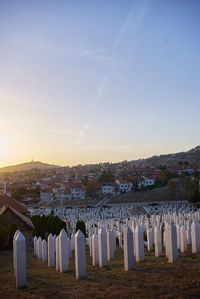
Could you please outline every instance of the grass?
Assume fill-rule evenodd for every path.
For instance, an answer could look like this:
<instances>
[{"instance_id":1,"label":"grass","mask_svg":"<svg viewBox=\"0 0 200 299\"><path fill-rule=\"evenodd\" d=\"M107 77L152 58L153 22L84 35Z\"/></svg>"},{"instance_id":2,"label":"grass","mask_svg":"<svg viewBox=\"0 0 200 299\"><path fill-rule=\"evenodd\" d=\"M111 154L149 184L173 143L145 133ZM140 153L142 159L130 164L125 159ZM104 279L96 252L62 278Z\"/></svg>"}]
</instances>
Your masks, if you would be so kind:
<instances>
[{"instance_id":1,"label":"grass","mask_svg":"<svg viewBox=\"0 0 200 299\"><path fill-rule=\"evenodd\" d=\"M101 199L95 198L87 198L85 199L81 199L65 200L63 202L63 206L65 207L70 206L74 207L72 206L83 206L90 205L92 206L97 204ZM48 203L43 206L48 207L54 208L55 207L60 207L60 202L59 200L55 200L53 201Z\"/></svg>"},{"instance_id":2,"label":"grass","mask_svg":"<svg viewBox=\"0 0 200 299\"><path fill-rule=\"evenodd\" d=\"M121 249L117 249L115 259L108 263L108 266L101 268L92 266L91 257L87 254L87 278L80 280L76 280L75 275L74 255L70 262L70 271L67 273L59 273L54 269L48 268L46 263L36 260L33 256L32 250L27 253L27 288L18 291L15 287L15 280L13 275L12 260L12 251L0 251L0 298L72 298L200 298L200 255L193 255L189 252L180 255L179 260L173 264L169 264L164 256L155 259L153 251L152 253L145 252L145 261L140 263L135 263L135 269L125 273L123 266L123 253Z\"/></svg>"},{"instance_id":3,"label":"grass","mask_svg":"<svg viewBox=\"0 0 200 299\"><path fill-rule=\"evenodd\" d=\"M152 190L139 191L116 195L109 200L108 204L113 204L130 203L128 204L135 203L145 203L158 202L164 201L168 202L172 201L172 199L170 195L167 187L162 187L164 188L156 188ZM186 200L186 198L183 192L178 192L174 198L173 196L173 200L177 201L182 200Z\"/></svg>"}]
</instances>

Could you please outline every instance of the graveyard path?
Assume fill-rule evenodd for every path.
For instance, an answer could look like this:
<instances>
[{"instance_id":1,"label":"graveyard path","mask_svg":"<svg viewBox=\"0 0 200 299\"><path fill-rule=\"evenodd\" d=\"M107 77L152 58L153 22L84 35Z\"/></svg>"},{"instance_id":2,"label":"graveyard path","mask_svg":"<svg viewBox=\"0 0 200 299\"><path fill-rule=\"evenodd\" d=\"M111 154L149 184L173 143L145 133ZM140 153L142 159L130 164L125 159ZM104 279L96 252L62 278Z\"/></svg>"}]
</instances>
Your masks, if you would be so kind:
<instances>
[{"instance_id":1,"label":"graveyard path","mask_svg":"<svg viewBox=\"0 0 200 299\"><path fill-rule=\"evenodd\" d=\"M91 258L87 255L87 278L83 280L76 280L74 268L74 256L70 263L70 272L66 273L57 273L55 269L49 269L45 263L37 260L33 257L32 252L28 252L27 260L28 268L28 277L27 288L22 290L16 290L12 266L12 251L0 251L0 298L71 298L166 298L200 298L200 255L193 255L189 252L182 255L176 263L172 264L168 264L165 257L155 258L153 253L150 254L145 251L145 261L140 263L136 263L134 270L127 272L123 270L123 251L118 248L116 257L113 261L109 262L109 266L101 268L91 266Z\"/></svg>"},{"instance_id":2,"label":"graveyard path","mask_svg":"<svg viewBox=\"0 0 200 299\"><path fill-rule=\"evenodd\" d=\"M98 202L95 206L95 208L100 208L108 202L109 202L110 198L108 197L104 197L103 199Z\"/></svg>"}]
</instances>

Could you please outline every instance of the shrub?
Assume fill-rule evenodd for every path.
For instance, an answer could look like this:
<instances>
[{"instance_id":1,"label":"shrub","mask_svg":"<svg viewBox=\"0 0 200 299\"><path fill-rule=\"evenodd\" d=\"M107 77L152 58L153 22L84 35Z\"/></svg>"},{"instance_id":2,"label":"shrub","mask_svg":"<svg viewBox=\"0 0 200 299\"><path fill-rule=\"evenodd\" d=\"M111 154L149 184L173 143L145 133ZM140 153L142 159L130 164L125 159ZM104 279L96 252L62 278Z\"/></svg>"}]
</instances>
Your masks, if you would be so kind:
<instances>
[{"instance_id":1,"label":"shrub","mask_svg":"<svg viewBox=\"0 0 200 299\"><path fill-rule=\"evenodd\" d=\"M85 222L80 220L78 220L78 222L76 224L76 232L80 229L83 233L85 236L86 238L86 231Z\"/></svg>"},{"instance_id":2,"label":"shrub","mask_svg":"<svg viewBox=\"0 0 200 299\"><path fill-rule=\"evenodd\" d=\"M31 219L35 227L34 233L38 238L39 236L44 239L48 236L46 235L50 234L50 233L58 235L59 234L61 229L63 228L66 229L66 225L64 221L63 221L57 216L50 215L48 216L42 216L34 215L36 216L32 216Z\"/></svg>"}]
</instances>

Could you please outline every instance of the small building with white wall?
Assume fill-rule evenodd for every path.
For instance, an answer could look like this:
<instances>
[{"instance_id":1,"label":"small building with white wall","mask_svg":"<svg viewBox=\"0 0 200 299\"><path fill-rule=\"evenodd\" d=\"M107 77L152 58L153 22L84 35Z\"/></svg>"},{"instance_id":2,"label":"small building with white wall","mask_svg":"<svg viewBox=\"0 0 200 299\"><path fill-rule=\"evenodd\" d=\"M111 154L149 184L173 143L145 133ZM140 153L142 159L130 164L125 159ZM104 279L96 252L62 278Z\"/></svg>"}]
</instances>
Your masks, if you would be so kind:
<instances>
[{"instance_id":1,"label":"small building with white wall","mask_svg":"<svg viewBox=\"0 0 200 299\"><path fill-rule=\"evenodd\" d=\"M120 193L127 193L132 191L133 184L131 182L124 180L116 180L116 184L118 184Z\"/></svg>"}]
</instances>

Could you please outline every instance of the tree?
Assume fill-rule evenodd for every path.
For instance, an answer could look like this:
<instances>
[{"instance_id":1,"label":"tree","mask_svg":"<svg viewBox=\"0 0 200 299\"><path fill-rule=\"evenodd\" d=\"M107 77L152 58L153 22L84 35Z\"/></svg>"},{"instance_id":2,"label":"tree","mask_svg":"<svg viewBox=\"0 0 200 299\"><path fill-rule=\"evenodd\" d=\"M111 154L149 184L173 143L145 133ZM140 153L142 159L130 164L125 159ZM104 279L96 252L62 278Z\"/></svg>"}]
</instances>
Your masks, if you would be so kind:
<instances>
[{"instance_id":1,"label":"tree","mask_svg":"<svg viewBox=\"0 0 200 299\"><path fill-rule=\"evenodd\" d=\"M197 181L191 180L188 183L188 190L189 192L188 201L192 203L196 203L200 201L199 185Z\"/></svg>"},{"instance_id":2,"label":"tree","mask_svg":"<svg viewBox=\"0 0 200 299\"><path fill-rule=\"evenodd\" d=\"M98 192L99 188L99 183L97 181L93 180L94 181L89 181L86 186L86 190L87 194L90 194Z\"/></svg>"},{"instance_id":3,"label":"tree","mask_svg":"<svg viewBox=\"0 0 200 299\"><path fill-rule=\"evenodd\" d=\"M167 184L167 185L169 192L170 196L172 199L172 200L174 199L176 195L177 187L176 182L172 179L170 179Z\"/></svg>"},{"instance_id":4,"label":"tree","mask_svg":"<svg viewBox=\"0 0 200 299\"><path fill-rule=\"evenodd\" d=\"M85 222L80 220L78 220L78 222L76 224L76 232L80 229L85 236L86 238L86 231Z\"/></svg>"},{"instance_id":5,"label":"tree","mask_svg":"<svg viewBox=\"0 0 200 299\"><path fill-rule=\"evenodd\" d=\"M50 216L45 216L43 215L42 217L38 215L35 215L31 217L31 219L35 227L35 228L34 232L37 237L42 236L40 237L44 239L46 237L46 233L49 234L51 233L54 234L58 235L60 232L62 228L66 229L66 223L63 221L57 216L49 215Z\"/></svg>"},{"instance_id":6,"label":"tree","mask_svg":"<svg viewBox=\"0 0 200 299\"><path fill-rule=\"evenodd\" d=\"M115 177L113 173L109 170L107 171L103 171L102 175L99 177L99 182L113 182L115 181Z\"/></svg>"},{"instance_id":7,"label":"tree","mask_svg":"<svg viewBox=\"0 0 200 299\"><path fill-rule=\"evenodd\" d=\"M82 180L82 184L85 185L87 185L89 180L88 177L89 176L84 176Z\"/></svg>"}]
</instances>

